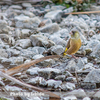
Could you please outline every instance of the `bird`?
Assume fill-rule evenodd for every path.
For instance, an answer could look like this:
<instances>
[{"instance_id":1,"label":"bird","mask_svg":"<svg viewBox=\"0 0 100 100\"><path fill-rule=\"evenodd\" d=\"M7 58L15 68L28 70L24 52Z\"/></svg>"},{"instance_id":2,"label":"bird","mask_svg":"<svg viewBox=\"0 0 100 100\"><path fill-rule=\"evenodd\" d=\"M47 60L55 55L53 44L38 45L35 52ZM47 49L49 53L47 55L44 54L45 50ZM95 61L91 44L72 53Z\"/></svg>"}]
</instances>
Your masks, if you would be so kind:
<instances>
[{"instance_id":1,"label":"bird","mask_svg":"<svg viewBox=\"0 0 100 100\"><path fill-rule=\"evenodd\" d=\"M82 43L81 42L80 35L78 31L78 30L73 29L70 33L71 37L70 39L69 39L64 52L63 55L64 56L68 54L68 55L72 55L72 58L73 56L76 60L78 58L73 55L74 54L78 51L81 46Z\"/></svg>"}]
</instances>

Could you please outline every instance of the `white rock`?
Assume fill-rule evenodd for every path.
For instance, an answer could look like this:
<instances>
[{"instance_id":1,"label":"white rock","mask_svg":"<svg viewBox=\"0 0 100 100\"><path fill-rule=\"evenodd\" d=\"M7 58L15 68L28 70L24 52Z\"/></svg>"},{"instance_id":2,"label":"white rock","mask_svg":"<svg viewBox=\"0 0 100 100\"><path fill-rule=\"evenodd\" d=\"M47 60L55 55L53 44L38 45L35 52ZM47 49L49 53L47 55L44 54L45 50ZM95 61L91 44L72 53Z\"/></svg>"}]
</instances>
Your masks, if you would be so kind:
<instances>
[{"instance_id":1,"label":"white rock","mask_svg":"<svg viewBox=\"0 0 100 100\"><path fill-rule=\"evenodd\" d=\"M63 10L53 10L55 11L51 11L46 14L45 14L44 18L49 18L53 20L53 21L57 21L57 22L61 21L62 11Z\"/></svg>"},{"instance_id":2,"label":"white rock","mask_svg":"<svg viewBox=\"0 0 100 100\"><path fill-rule=\"evenodd\" d=\"M25 38L30 36L30 31L32 30L28 29L22 29L21 32L21 38Z\"/></svg>"},{"instance_id":3,"label":"white rock","mask_svg":"<svg viewBox=\"0 0 100 100\"><path fill-rule=\"evenodd\" d=\"M38 70L41 68L36 67L35 68L31 68L26 71L26 73L30 74L31 75L38 75Z\"/></svg>"},{"instance_id":4,"label":"white rock","mask_svg":"<svg viewBox=\"0 0 100 100\"><path fill-rule=\"evenodd\" d=\"M46 78L44 79L55 78L56 75L60 75L61 74L61 70L54 68L41 68L43 69L39 69L38 72L39 76Z\"/></svg>"},{"instance_id":5,"label":"white rock","mask_svg":"<svg viewBox=\"0 0 100 100\"><path fill-rule=\"evenodd\" d=\"M30 38L32 42L32 45L35 46L39 46L50 47L54 45L55 45L55 43L47 38L47 37L40 35L31 35Z\"/></svg>"},{"instance_id":6,"label":"white rock","mask_svg":"<svg viewBox=\"0 0 100 100\"><path fill-rule=\"evenodd\" d=\"M38 31L45 33L52 33L56 32L60 29L58 24L56 23L51 23L47 25L40 28L38 28Z\"/></svg>"},{"instance_id":7,"label":"white rock","mask_svg":"<svg viewBox=\"0 0 100 100\"><path fill-rule=\"evenodd\" d=\"M99 100L100 98L100 91L96 92L93 96L94 100Z\"/></svg>"},{"instance_id":8,"label":"white rock","mask_svg":"<svg viewBox=\"0 0 100 100\"><path fill-rule=\"evenodd\" d=\"M34 85L40 84L41 85L46 86L47 84L45 79L41 77L38 77L37 75L37 77L30 79L28 83L30 83Z\"/></svg>"},{"instance_id":9,"label":"white rock","mask_svg":"<svg viewBox=\"0 0 100 100\"><path fill-rule=\"evenodd\" d=\"M92 99L88 97L84 97L83 100L90 100Z\"/></svg>"},{"instance_id":10,"label":"white rock","mask_svg":"<svg viewBox=\"0 0 100 100\"><path fill-rule=\"evenodd\" d=\"M32 12L27 11L23 11L23 14L32 18L32 17L36 17L35 16Z\"/></svg>"},{"instance_id":11,"label":"white rock","mask_svg":"<svg viewBox=\"0 0 100 100\"><path fill-rule=\"evenodd\" d=\"M5 88L7 91L19 91L17 92L22 91L22 89L18 87L14 86L10 86L6 85Z\"/></svg>"},{"instance_id":12,"label":"white rock","mask_svg":"<svg viewBox=\"0 0 100 100\"><path fill-rule=\"evenodd\" d=\"M41 100L39 97L33 97L33 99L31 99L31 100ZM30 100L30 99L29 100Z\"/></svg>"},{"instance_id":13,"label":"white rock","mask_svg":"<svg viewBox=\"0 0 100 100\"><path fill-rule=\"evenodd\" d=\"M62 84L62 81L56 81L52 79L48 80L47 83L48 87L52 87L57 88Z\"/></svg>"},{"instance_id":14,"label":"white rock","mask_svg":"<svg viewBox=\"0 0 100 100\"><path fill-rule=\"evenodd\" d=\"M75 84L74 83L66 82L68 83L63 83L60 88L65 91L72 90L76 89L75 88Z\"/></svg>"},{"instance_id":15,"label":"white rock","mask_svg":"<svg viewBox=\"0 0 100 100\"><path fill-rule=\"evenodd\" d=\"M98 83L100 82L100 76L99 78L100 74L100 69L95 69L91 71L90 72L85 78L84 81L85 82Z\"/></svg>"},{"instance_id":16,"label":"white rock","mask_svg":"<svg viewBox=\"0 0 100 100\"><path fill-rule=\"evenodd\" d=\"M38 59L44 57L43 55L39 54L35 55L34 54L33 59Z\"/></svg>"},{"instance_id":17,"label":"white rock","mask_svg":"<svg viewBox=\"0 0 100 100\"><path fill-rule=\"evenodd\" d=\"M21 6L17 5L12 5L9 7L13 9L17 9L21 10L23 8Z\"/></svg>"},{"instance_id":18,"label":"white rock","mask_svg":"<svg viewBox=\"0 0 100 100\"><path fill-rule=\"evenodd\" d=\"M7 52L10 57L13 56L18 56L20 53L21 52L15 49L7 48L9 49L6 49Z\"/></svg>"},{"instance_id":19,"label":"white rock","mask_svg":"<svg viewBox=\"0 0 100 100\"><path fill-rule=\"evenodd\" d=\"M73 59L69 61L67 66L66 67L67 70L69 71L73 71L78 70L78 67L75 61L75 59Z\"/></svg>"},{"instance_id":20,"label":"white rock","mask_svg":"<svg viewBox=\"0 0 100 100\"><path fill-rule=\"evenodd\" d=\"M65 97L62 99L67 100L76 100L78 99L74 96L72 95L70 96Z\"/></svg>"},{"instance_id":21,"label":"white rock","mask_svg":"<svg viewBox=\"0 0 100 100\"><path fill-rule=\"evenodd\" d=\"M22 6L25 7L32 7L31 3L22 3Z\"/></svg>"},{"instance_id":22,"label":"white rock","mask_svg":"<svg viewBox=\"0 0 100 100\"><path fill-rule=\"evenodd\" d=\"M56 45L61 45L65 47L67 44L67 42L61 38L57 36L59 35L58 34L56 35L51 35L50 38L53 42L55 42Z\"/></svg>"},{"instance_id":23,"label":"white rock","mask_svg":"<svg viewBox=\"0 0 100 100\"><path fill-rule=\"evenodd\" d=\"M10 57L9 60L11 61L11 65L16 65L23 64L24 60L24 58L20 56L16 57Z\"/></svg>"},{"instance_id":24,"label":"white rock","mask_svg":"<svg viewBox=\"0 0 100 100\"><path fill-rule=\"evenodd\" d=\"M83 98L87 96L84 90L82 89L77 89L79 90L74 90L70 92L67 93L67 95L73 95L77 97L78 98Z\"/></svg>"},{"instance_id":25,"label":"white rock","mask_svg":"<svg viewBox=\"0 0 100 100\"><path fill-rule=\"evenodd\" d=\"M3 57L7 58L8 56L8 55L5 49L0 49L0 57Z\"/></svg>"},{"instance_id":26,"label":"white rock","mask_svg":"<svg viewBox=\"0 0 100 100\"><path fill-rule=\"evenodd\" d=\"M64 51L64 50L63 46L59 45L54 45L56 46L52 46L51 49L50 47L52 55L53 53L59 55L63 53Z\"/></svg>"},{"instance_id":27,"label":"white rock","mask_svg":"<svg viewBox=\"0 0 100 100\"><path fill-rule=\"evenodd\" d=\"M16 41L16 45L17 45L23 48L23 49L27 48L31 46L31 40L29 39L21 39Z\"/></svg>"},{"instance_id":28,"label":"white rock","mask_svg":"<svg viewBox=\"0 0 100 100\"><path fill-rule=\"evenodd\" d=\"M16 27L19 28L37 28L41 21L40 20L38 17L35 17L31 18L27 16L23 15L18 15L20 16L15 16L15 18L14 18L16 22Z\"/></svg>"},{"instance_id":29,"label":"white rock","mask_svg":"<svg viewBox=\"0 0 100 100\"><path fill-rule=\"evenodd\" d=\"M89 71L96 69L94 68L92 63L88 63L81 69L77 71L85 71L88 72L86 71L91 72Z\"/></svg>"}]
</instances>

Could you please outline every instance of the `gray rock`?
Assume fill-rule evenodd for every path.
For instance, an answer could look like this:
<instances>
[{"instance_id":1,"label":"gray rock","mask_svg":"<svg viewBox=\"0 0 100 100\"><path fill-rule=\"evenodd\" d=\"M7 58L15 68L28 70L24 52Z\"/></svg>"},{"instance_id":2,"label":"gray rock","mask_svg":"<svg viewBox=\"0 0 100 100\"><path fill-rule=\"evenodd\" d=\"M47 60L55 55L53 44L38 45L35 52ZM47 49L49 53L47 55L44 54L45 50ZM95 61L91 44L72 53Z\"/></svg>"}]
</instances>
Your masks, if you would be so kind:
<instances>
[{"instance_id":1,"label":"gray rock","mask_svg":"<svg viewBox=\"0 0 100 100\"><path fill-rule=\"evenodd\" d=\"M100 98L100 91L96 92L93 96L93 99L95 100L99 100Z\"/></svg>"},{"instance_id":2,"label":"gray rock","mask_svg":"<svg viewBox=\"0 0 100 100\"><path fill-rule=\"evenodd\" d=\"M62 10L66 8L65 6L59 5L53 5L55 6L51 6L51 10Z\"/></svg>"},{"instance_id":3,"label":"gray rock","mask_svg":"<svg viewBox=\"0 0 100 100\"><path fill-rule=\"evenodd\" d=\"M56 23L52 23L50 24L49 24L40 28L38 28L38 31L45 33L53 33L58 31L59 29L59 25Z\"/></svg>"},{"instance_id":4,"label":"gray rock","mask_svg":"<svg viewBox=\"0 0 100 100\"><path fill-rule=\"evenodd\" d=\"M5 85L0 79L0 86L5 86Z\"/></svg>"},{"instance_id":5,"label":"gray rock","mask_svg":"<svg viewBox=\"0 0 100 100\"><path fill-rule=\"evenodd\" d=\"M39 53L37 54L43 54L44 51L45 53L45 48L44 47L40 47L36 46L32 48L32 51L36 51L35 50Z\"/></svg>"},{"instance_id":6,"label":"gray rock","mask_svg":"<svg viewBox=\"0 0 100 100\"><path fill-rule=\"evenodd\" d=\"M39 76L44 77L46 79L55 78L57 76L55 75L60 75L61 73L62 72L58 69L52 68L42 68L44 69L39 69L38 72Z\"/></svg>"},{"instance_id":7,"label":"gray rock","mask_svg":"<svg viewBox=\"0 0 100 100\"><path fill-rule=\"evenodd\" d=\"M53 42L55 42L56 45L61 45L65 47L67 43L66 41L59 37L58 38L58 34L56 35L51 35L50 38Z\"/></svg>"},{"instance_id":8,"label":"gray rock","mask_svg":"<svg viewBox=\"0 0 100 100\"><path fill-rule=\"evenodd\" d=\"M91 71L90 72L86 77L85 76L84 82L96 83L100 83L100 76L99 78L100 74L100 69L95 69Z\"/></svg>"},{"instance_id":9,"label":"gray rock","mask_svg":"<svg viewBox=\"0 0 100 100\"><path fill-rule=\"evenodd\" d=\"M65 73L66 77L72 77L73 75L68 71L63 72Z\"/></svg>"},{"instance_id":10,"label":"gray rock","mask_svg":"<svg viewBox=\"0 0 100 100\"><path fill-rule=\"evenodd\" d=\"M0 49L0 57L3 57L7 58L8 56L8 55L5 49Z\"/></svg>"},{"instance_id":11,"label":"gray rock","mask_svg":"<svg viewBox=\"0 0 100 100\"><path fill-rule=\"evenodd\" d=\"M3 64L5 66L10 65L11 61L10 59L6 58L4 58L0 57L1 64Z\"/></svg>"},{"instance_id":12,"label":"gray rock","mask_svg":"<svg viewBox=\"0 0 100 100\"><path fill-rule=\"evenodd\" d=\"M63 53L64 51L64 50L63 46L59 45L54 45L56 46L53 46L49 49L51 49L51 54L55 54L59 55Z\"/></svg>"},{"instance_id":13,"label":"gray rock","mask_svg":"<svg viewBox=\"0 0 100 100\"><path fill-rule=\"evenodd\" d=\"M53 20L54 21L60 22L61 20L62 12L63 14L62 10L53 10L55 11L51 11L46 14L45 14L44 18L49 18Z\"/></svg>"},{"instance_id":14,"label":"gray rock","mask_svg":"<svg viewBox=\"0 0 100 100\"><path fill-rule=\"evenodd\" d=\"M22 3L22 6L25 7L32 7L31 3Z\"/></svg>"},{"instance_id":15,"label":"gray rock","mask_svg":"<svg viewBox=\"0 0 100 100\"><path fill-rule=\"evenodd\" d=\"M92 53L93 51L93 49L88 47L86 48L85 46L86 55Z\"/></svg>"},{"instance_id":16,"label":"gray rock","mask_svg":"<svg viewBox=\"0 0 100 100\"><path fill-rule=\"evenodd\" d=\"M32 18L32 17L36 17L35 16L32 12L27 11L23 11L23 14Z\"/></svg>"},{"instance_id":17,"label":"gray rock","mask_svg":"<svg viewBox=\"0 0 100 100\"><path fill-rule=\"evenodd\" d=\"M42 55L42 54L44 50L44 48L42 47L30 47L26 49L22 49L20 50L21 52L21 56L27 57L28 58L33 59L33 56L40 54ZM40 50L41 50L41 51L40 52Z\"/></svg>"},{"instance_id":18,"label":"gray rock","mask_svg":"<svg viewBox=\"0 0 100 100\"><path fill-rule=\"evenodd\" d=\"M99 29L100 25L100 21L96 23L96 28Z\"/></svg>"},{"instance_id":19,"label":"gray rock","mask_svg":"<svg viewBox=\"0 0 100 100\"><path fill-rule=\"evenodd\" d=\"M90 100L92 99L88 97L84 97L83 100Z\"/></svg>"},{"instance_id":20,"label":"gray rock","mask_svg":"<svg viewBox=\"0 0 100 100\"><path fill-rule=\"evenodd\" d=\"M65 79L67 82L75 82L76 84L77 81L75 77L69 77Z\"/></svg>"},{"instance_id":21,"label":"gray rock","mask_svg":"<svg viewBox=\"0 0 100 100\"><path fill-rule=\"evenodd\" d=\"M78 98L83 98L87 96L84 90L82 89L77 89L79 90L74 90L70 92L69 92L65 95L73 95L77 97Z\"/></svg>"},{"instance_id":22,"label":"gray rock","mask_svg":"<svg viewBox=\"0 0 100 100\"><path fill-rule=\"evenodd\" d=\"M87 46L88 47L93 49L98 43L99 45L99 40L94 39L90 39L92 40L88 41Z\"/></svg>"},{"instance_id":23,"label":"gray rock","mask_svg":"<svg viewBox=\"0 0 100 100\"><path fill-rule=\"evenodd\" d=\"M62 38L70 37L69 30L65 28L64 28L62 29L61 29L53 34L54 37L58 37L58 35L61 39ZM52 38L52 35L51 36Z\"/></svg>"},{"instance_id":24,"label":"gray rock","mask_svg":"<svg viewBox=\"0 0 100 100\"><path fill-rule=\"evenodd\" d=\"M100 57L99 51L100 53L100 43L98 43L93 49L93 51L90 56L98 58Z\"/></svg>"},{"instance_id":25,"label":"gray rock","mask_svg":"<svg viewBox=\"0 0 100 100\"><path fill-rule=\"evenodd\" d=\"M10 26L7 25L7 21L3 20L0 20L0 33L9 33L10 29L11 30Z\"/></svg>"},{"instance_id":26,"label":"gray rock","mask_svg":"<svg viewBox=\"0 0 100 100\"><path fill-rule=\"evenodd\" d=\"M23 8L19 5L11 5L10 8L13 9L17 9L21 10Z\"/></svg>"},{"instance_id":27,"label":"gray rock","mask_svg":"<svg viewBox=\"0 0 100 100\"><path fill-rule=\"evenodd\" d=\"M39 85L38 84L45 86L47 85L46 80L44 78L40 77L37 76L37 77L30 79L28 83L35 85Z\"/></svg>"},{"instance_id":28,"label":"gray rock","mask_svg":"<svg viewBox=\"0 0 100 100\"><path fill-rule=\"evenodd\" d=\"M69 61L67 66L66 67L67 70L69 71L73 71L78 70L78 67L75 61L75 59L73 59Z\"/></svg>"},{"instance_id":29,"label":"gray rock","mask_svg":"<svg viewBox=\"0 0 100 100\"><path fill-rule=\"evenodd\" d=\"M55 77L55 80L59 80L64 81L66 76L64 75L59 75Z\"/></svg>"},{"instance_id":30,"label":"gray rock","mask_svg":"<svg viewBox=\"0 0 100 100\"><path fill-rule=\"evenodd\" d=\"M94 33L92 37L90 38L92 39L96 40L95 39L100 41L100 35L95 33ZM94 34L95 34L95 35L94 36Z\"/></svg>"},{"instance_id":31,"label":"gray rock","mask_svg":"<svg viewBox=\"0 0 100 100\"><path fill-rule=\"evenodd\" d=\"M24 60L24 58L20 56L18 57L10 57L9 59L11 62L10 66L11 65L16 65L23 64Z\"/></svg>"},{"instance_id":32,"label":"gray rock","mask_svg":"<svg viewBox=\"0 0 100 100\"><path fill-rule=\"evenodd\" d=\"M47 38L47 37L40 35L31 35L30 38L32 42L32 45L35 46L43 46L48 48L54 45L55 45L55 43Z\"/></svg>"},{"instance_id":33,"label":"gray rock","mask_svg":"<svg viewBox=\"0 0 100 100\"><path fill-rule=\"evenodd\" d=\"M79 15L79 17L84 19L85 20L90 20L90 17L87 15Z\"/></svg>"},{"instance_id":34,"label":"gray rock","mask_svg":"<svg viewBox=\"0 0 100 100\"><path fill-rule=\"evenodd\" d=\"M30 36L30 31L32 30L28 29L22 29L21 32L21 38L25 38Z\"/></svg>"},{"instance_id":35,"label":"gray rock","mask_svg":"<svg viewBox=\"0 0 100 100\"><path fill-rule=\"evenodd\" d=\"M38 97L34 97L33 96L33 100L42 100ZM32 99L28 99L31 100L32 100Z\"/></svg>"},{"instance_id":36,"label":"gray rock","mask_svg":"<svg viewBox=\"0 0 100 100\"><path fill-rule=\"evenodd\" d=\"M79 58L77 64L78 68L81 69L84 67L85 63L87 63L87 58Z\"/></svg>"},{"instance_id":37,"label":"gray rock","mask_svg":"<svg viewBox=\"0 0 100 100\"><path fill-rule=\"evenodd\" d=\"M7 54L8 52L9 57L14 56L18 56L20 53L21 52L15 49L8 48L7 50L6 48Z\"/></svg>"},{"instance_id":38,"label":"gray rock","mask_svg":"<svg viewBox=\"0 0 100 100\"><path fill-rule=\"evenodd\" d=\"M78 99L74 96L73 95L65 97L64 96L63 100L76 100Z\"/></svg>"},{"instance_id":39,"label":"gray rock","mask_svg":"<svg viewBox=\"0 0 100 100\"><path fill-rule=\"evenodd\" d=\"M34 75L38 75L38 70L41 68L36 67L35 68L31 68L26 71L27 74Z\"/></svg>"},{"instance_id":40,"label":"gray rock","mask_svg":"<svg viewBox=\"0 0 100 100\"><path fill-rule=\"evenodd\" d=\"M73 7L69 7L69 8L63 10L64 13L69 13L73 12L74 8L73 10Z\"/></svg>"},{"instance_id":41,"label":"gray rock","mask_svg":"<svg viewBox=\"0 0 100 100\"><path fill-rule=\"evenodd\" d=\"M48 67L46 66L51 65L55 63L56 62L52 59L49 59L45 60L39 63L41 66ZM36 54L38 55L35 55L31 58L34 59L38 59L44 57L42 54Z\"/></svg>"},{"instance_id":42,"label":"gray rock","mask_svg":"<svg viewBox=\"0 0 100 100\"><path fill-rule=\"evenodd\" d=\"M85 72L90 72L90 71L95 69L92 63L87 63L84 67L77 71L79 72L80 71L85 71L83 72L87 71Z\"/></svg>"},{"instance_id":43,"label":"gray rock","mask_svg":"<svg viewBox=\"0 0 100 100\"><path fill-rule=\"evenodd\" d=\"M88 84L87 82L83 82L83 83L81 83L81 86L83 89L96 89L97 86L96 86L96 83L91 83L89 82ZM92 91L93 92L93 91ZM94 94L94 93L93 94Z\"/></svg>"},{"instance_id":44,"label":"gray rock","mask_svg":"<svg viewBox=\"0 0 100 100\"><path fill-rule=\"evenodd\" d=\"M14 86L10 86L6 85L5 88L7 91L12 91L16 92L19 91L17 92L22 91L22 89L18 87Z\"/></svg>"},{"instance_id":45,"label":"gray rock","mask_svg":"<svg viewBox=\"0 0 100 100\"><path fill-rule=\"evenodd\" d=\"M36 54L38 55L34 55L33 58L34 59L38 59L44 57L42 54Z\"/></svg>"},{"instance_id":46,"label":"gray rock","mask_svg":"<svg viewBox=\"0 0 100 100\"><path fill-rule=\"evenodd\" d=\"M14 33L15 38L18 38L19 39L21 35L21 32L19 28L16 28L15 31L15 35Z\"/></svg>"},{"instance_id":47,"label":"gray rock","mask_svg":"<svg viewBox=\"0 0 100 100\"><path fill-rule=\"evenodd\" d=\"M0 69L4 69L4 66L0 64Z\"/></svg>"},{"instance_id":48,"label":"gray rock","mask_svg":"<svg viewBox=\"0 0 100 100\"><path fill-rule=\"evenodd\" d=\"M21 39L16 41L16 45L22 47L24 49L30 47L31 47L31 40L29 39Z\"/></svg>"},{"instance_id":49,"label":"gray rock","mask_svg":"<svg viewBox=\"0 0 100 100\"><path fill-rule=\"evenodd\" d=\"M74 83L66 82L68 83L63 83L60 88L64 91L74 90L76 88Z\"/></svg>"},{"instance_id":50,"label":"gray rock","mask_svg":"<svg viewBox=\"0 0 100 100\"><path fill-rule=\"evenodd\" d=\"M62 83L62 81L56 81L52 79L51 79L47 81L47 86L49 87L53 87L51 88L55 87L53 88L59 88Z\"/></svg>"},{"instance_id":51,"label":"gray rock","mask_svg":"<svg viewBox=\"0 0 100 100\"><path fill-rule=\"evenodd\" d=\"M99 11L100 10L100 6L92 5L91 4L90 9L93 11Z\"/></svg>"},{"instance_id":52,"label":"gray rock","mask_svg":"<svg viewBox=\"0 0 100 100\"><path fill-rule=\"evenodd\" d=\"M21 16L15 16L15 18L14 18L16 22L16 27L21 28L37 28L41 21L40 20L38 17L30 18L29 17L24 15L19 15Z\"/></svg>"},{"instance_id":53,"label":"gray rock","mask_svg":"<svg viewBox=\"0 0 100 100\"><path fill-rule=\"evenodd\" d=\"M0 34L0 38L6 43L10 45L14 45L15 43L15 42L14 38L9 35L5 34Z\"/></svg>"}]
</instances>

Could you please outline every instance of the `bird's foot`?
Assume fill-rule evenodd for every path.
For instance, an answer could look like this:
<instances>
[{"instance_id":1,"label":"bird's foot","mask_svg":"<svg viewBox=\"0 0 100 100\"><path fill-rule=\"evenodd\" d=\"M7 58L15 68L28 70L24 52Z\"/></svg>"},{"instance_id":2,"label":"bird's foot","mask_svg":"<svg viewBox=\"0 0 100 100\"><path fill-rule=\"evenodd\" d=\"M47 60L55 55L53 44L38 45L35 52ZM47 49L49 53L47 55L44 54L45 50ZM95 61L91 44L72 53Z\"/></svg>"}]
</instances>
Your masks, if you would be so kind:
<instances>
[{"instance_id":1,"label":"bird's foot","mask_svg":"<svg viewBox=\"0 0 100 100\"><path fill-rule=\"evenodd\" d=\"M73 58L77 59L79 58L73 55L72 56Z\"/></svg>"}]
</instances>

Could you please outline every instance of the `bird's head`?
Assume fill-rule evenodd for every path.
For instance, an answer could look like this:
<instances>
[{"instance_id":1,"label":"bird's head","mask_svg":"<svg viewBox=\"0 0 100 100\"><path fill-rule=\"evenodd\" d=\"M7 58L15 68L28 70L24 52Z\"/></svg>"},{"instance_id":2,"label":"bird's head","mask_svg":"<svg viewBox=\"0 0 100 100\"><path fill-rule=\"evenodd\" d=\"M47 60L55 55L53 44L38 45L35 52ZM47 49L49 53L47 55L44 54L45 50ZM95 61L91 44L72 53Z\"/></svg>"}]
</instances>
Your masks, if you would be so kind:
<instances>
[{"instance_id":1,"label":"bird's head","mask_svg":"<svg viewBox=\"0 0 100 100\"><path fill-rule=\"evenodd\" d=\"M77 39L80 38L80 35L78 31L74 31L74 30L70 32L71 36L71 38L75 39L73 38Z\"/></svg>"}]
</instances>

